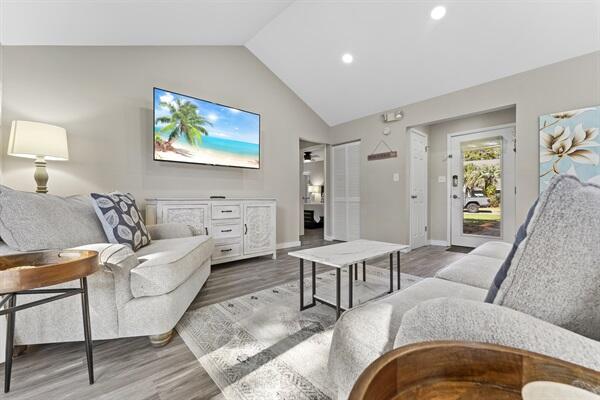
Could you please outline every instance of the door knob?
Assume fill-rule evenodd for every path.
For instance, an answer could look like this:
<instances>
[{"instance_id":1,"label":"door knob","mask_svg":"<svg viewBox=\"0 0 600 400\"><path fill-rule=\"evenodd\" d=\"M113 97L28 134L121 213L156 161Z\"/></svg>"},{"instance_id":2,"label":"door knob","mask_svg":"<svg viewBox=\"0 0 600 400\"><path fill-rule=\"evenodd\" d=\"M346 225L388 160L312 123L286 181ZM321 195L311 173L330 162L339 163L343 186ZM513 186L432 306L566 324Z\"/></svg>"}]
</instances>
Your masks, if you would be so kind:
<instances>
[{"instance_id":1,"label":"door knob","mask_svg":"<svg viewBox=\"0 0 600 400\"><path fill-rule=\"evenodd\" d=\"M417 195L411 195L411 199L416 199L417 197Z\"/></svg>"},{"instance_id":2,"label":"door knob","mask_svg":"<svg viewBox=\"0 0 600 400\"><path fill-rule=\"evenodd\" d=\"M457 199L460 197L457 195L453 195L452 197L453 199Z\"/></svg>"}]
</instances>

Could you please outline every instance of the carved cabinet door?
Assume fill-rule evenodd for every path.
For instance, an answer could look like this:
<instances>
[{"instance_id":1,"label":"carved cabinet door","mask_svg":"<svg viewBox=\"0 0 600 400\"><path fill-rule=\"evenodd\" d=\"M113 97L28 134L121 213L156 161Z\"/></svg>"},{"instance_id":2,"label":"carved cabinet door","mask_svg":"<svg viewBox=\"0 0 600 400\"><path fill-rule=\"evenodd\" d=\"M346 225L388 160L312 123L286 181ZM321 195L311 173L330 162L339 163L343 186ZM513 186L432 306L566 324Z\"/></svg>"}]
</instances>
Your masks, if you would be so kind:
<instances>
[{"instance_id":1,"label":"carved cabinet door","mask_svg":"<svg viewBox=\"0 0 600 400\"><path fill-rule=\"evenodd\" d=\"M209 233L209 208L208 204L197 204L193 205L164 205L162 208L162 223L181 223L189 225L193 228L195 234L208 235Z\"/></svg>"},{"instance_id":2,"label":"carved cabinet door","mask_svg":"<svg viewBox=\"0 0 600 400\"><path fill-rule=\"evenodd\" d=\"M272 250L275 246L275 234L276 230L275 223L275 215L276 209L274 203L267 203L265 202L257 203L248 202L244 204L244 254L258 253Z\"/></svg>"}]
</instances>

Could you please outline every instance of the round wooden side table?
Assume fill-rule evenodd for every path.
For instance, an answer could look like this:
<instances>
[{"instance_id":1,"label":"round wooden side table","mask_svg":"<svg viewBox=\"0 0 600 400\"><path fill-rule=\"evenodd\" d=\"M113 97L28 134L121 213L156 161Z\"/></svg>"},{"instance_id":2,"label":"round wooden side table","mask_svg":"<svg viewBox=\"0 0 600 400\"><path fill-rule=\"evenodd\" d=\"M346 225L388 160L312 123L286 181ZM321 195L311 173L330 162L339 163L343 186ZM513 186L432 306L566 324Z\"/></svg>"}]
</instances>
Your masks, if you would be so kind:
<instances>
[{"instance_id":1,"label":"round wooden side table","mask_svg":"<svg viewBox=\"0 0 600 400\"><path fill-rule=\"evenodd\" d=\"M94 384L92 344L87 284L87 277L99 270L98 253L94 251L64 250L66 251L45 251L4 256L0 257L0 294L2 298L0 302L0 316L7 315L6 350L4 392L9 392L11 375L16 312L22 310L80 294L82 301L83 323L89 380L90 384ZM53 296L30 302L25 304L17 305L17 295L35 295L37 294L53 294ZM61 288L42 289L46 287L60 284L80 279L80 288Z\"/></svg>"},{"instance_id":2,"label":"round wooden side table","mask_svg":"<svg viewBox=\"0 0 600 400\"><path fill-rule=\"evenodd\" d=\"M551 381L580 387L592 392L600 392L600 372L550 357L517 349L497 345L468 342L447 342L441 341L417 343L398 348L385 354L371 364L361 375L352 390L349 400L474 400L484 399L505 400L522 400L521 392L524 385L530 382L543 381Z\"/></svg>"}]
</instances>

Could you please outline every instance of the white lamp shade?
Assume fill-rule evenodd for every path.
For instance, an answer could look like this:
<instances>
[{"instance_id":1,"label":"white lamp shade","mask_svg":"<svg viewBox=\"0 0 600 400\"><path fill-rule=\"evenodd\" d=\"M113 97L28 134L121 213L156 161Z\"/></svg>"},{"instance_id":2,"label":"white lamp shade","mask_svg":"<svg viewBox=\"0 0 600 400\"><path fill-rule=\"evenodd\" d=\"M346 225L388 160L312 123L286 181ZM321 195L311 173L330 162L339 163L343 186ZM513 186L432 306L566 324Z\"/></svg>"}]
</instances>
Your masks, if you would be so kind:
<instances>
[{"instance_id":1,"label":"white lamp shade","mask_svg":"<svg viewBox=\"0 0 600 400\"><path fill-rule=\"evenodd\" d=\"M60 127L37 122L23 121L13 121L11 127L8 149L8 155L30 158L42 157L49 160L68 160L68 150L66 129Z\"/></svg>"},{"instance_id":2,"label":"white lamp shade","mask_svg":"<svg viewBox=\"0 0 600 400\"><path fill-rule=\"evenodd\" d=\"M309 193L320 193L321 191L321 186L319 185L309 185L308 188Z\"/></svg>"}]
</instances>

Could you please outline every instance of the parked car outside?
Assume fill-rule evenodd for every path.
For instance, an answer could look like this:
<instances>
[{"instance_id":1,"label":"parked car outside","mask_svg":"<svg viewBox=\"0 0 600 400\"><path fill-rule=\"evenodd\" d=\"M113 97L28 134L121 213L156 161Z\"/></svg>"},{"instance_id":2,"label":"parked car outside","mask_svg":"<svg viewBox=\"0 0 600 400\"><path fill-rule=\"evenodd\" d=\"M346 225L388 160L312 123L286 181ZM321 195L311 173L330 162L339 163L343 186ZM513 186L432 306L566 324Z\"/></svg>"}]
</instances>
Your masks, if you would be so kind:
<instances>
[{"instance_id":1,"label":"parked car outside","mask_svg":"<svg viewBox=\"0 0 600 400\"><path fill-rule=\"evenodd\" d=\"M482 194L475 193L474 195L469 197L465 196L464 201L464 208L467 212L472 213L478 213L481 207L490 207L490 199Z\"/></svg>"}]
</instances>

